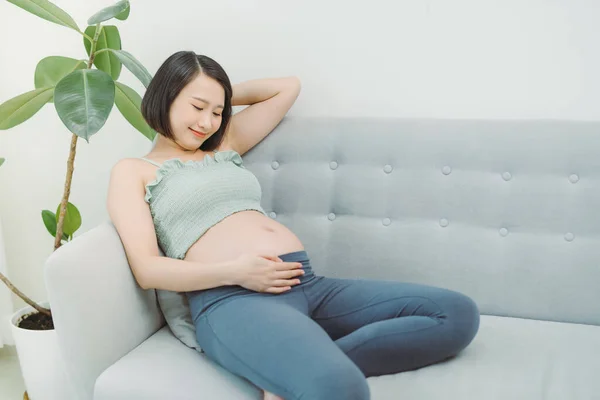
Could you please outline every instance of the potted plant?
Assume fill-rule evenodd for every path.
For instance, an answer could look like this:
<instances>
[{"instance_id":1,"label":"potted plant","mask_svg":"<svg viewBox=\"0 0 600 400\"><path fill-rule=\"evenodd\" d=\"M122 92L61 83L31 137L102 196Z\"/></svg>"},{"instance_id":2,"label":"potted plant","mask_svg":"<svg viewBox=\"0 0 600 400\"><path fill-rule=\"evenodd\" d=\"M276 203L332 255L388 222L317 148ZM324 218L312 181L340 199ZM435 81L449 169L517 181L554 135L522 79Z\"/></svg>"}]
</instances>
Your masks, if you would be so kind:
<instances>
[{"instance_id":1,"label":"potted plant","mask_svg":"<svg viewBox=\"0 0 600 400\"><path fill-rule=\"evenodd\" d=\"M145 122L140 112L141 96L134 90L118 81L123 65L147 87L152 77L143 65L121 47L121 37L116 25L102 25L113 18L123 21L128 18L130 11L129 0L120 1L96 13L88 19L86 29L82 31L70 15L48 0L7 0L15 5L43 19L71 29L81 35L87 58L79 60L60 56L50 56L38 61L34 76L35 89L17 96L0 105L0 130L7 130L26 121L34 115L47 103L53 103L59 118L72 134L63 196L55 212L48 210L42 210L42 220L49 233L55 238L54 251L70 240L81 225L81 216L76 206L69 202L77 142L81 138L89 143L90 137L99 131L105 123L114 104L129 123L149 139L153 139L156 134ZM27 392L33 399L62 400L73 398L58 350L51 310L47 302L38 303L32 300L14 286L1 272L0 278L9 289L29 305L16 312L11 319L11 327Z\"/></svg>"}]
</instances>

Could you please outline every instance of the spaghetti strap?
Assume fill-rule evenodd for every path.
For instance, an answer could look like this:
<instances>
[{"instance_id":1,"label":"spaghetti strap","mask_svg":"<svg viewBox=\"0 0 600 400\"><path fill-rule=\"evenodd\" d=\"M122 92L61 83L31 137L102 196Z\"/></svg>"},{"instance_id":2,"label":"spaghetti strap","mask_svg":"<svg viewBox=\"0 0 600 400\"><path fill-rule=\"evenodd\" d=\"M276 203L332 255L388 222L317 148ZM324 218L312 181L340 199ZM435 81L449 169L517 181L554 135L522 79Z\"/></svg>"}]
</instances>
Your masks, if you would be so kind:
<instances>
[{"instance_id":1,"label":"spaghetti strap","mask_svg":"<svg viewBox=\"0 0 600 400\"><path fill-rule=\"evenodd\" d=\"M150 163L155 166L159 167L162 165L154 161L148 159L144 157L140 157L140 159L144 160Z\"/></svg>"}]
</instances>

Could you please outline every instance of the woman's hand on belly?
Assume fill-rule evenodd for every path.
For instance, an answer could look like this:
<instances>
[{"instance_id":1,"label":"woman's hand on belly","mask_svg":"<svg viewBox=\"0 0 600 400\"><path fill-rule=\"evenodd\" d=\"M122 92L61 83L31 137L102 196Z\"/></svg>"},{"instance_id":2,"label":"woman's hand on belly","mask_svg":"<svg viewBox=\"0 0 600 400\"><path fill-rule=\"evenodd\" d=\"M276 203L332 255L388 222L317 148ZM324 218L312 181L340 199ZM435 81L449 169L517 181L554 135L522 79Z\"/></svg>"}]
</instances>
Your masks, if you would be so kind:
<instances>
[{"instance_id":1,"label":"woman's hand on belly","mask_svg":"<svg viewBox=\"0 0 600 400\"><path fill-rule=\"evenodd\" d=\"M238 285L250 290L257 292L270 293L279 294L291 289L291 287L300 283L300 280L295 278L304 274L301 263L295 262L283 262L280 258L275 255L254 254L244 253L235 259L232 264L232 270L233 284Z\"/></svg>"}]
</instances>

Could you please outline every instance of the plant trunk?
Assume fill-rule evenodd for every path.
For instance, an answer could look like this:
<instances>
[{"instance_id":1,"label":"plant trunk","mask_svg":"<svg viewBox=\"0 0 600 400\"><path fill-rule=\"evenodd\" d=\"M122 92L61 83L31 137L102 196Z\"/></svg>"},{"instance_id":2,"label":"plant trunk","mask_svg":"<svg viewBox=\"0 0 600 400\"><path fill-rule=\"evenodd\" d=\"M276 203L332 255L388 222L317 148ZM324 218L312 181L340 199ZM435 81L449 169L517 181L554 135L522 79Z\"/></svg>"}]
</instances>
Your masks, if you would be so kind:
<instances>
[{"instance_id":1,"label":"plant trunk","mask_svg":"<svg viewBox=\"0 0 600 400\"><path fill-rule=\"evenodd\" d=\"M40 306L36 303L30 299L23 293L13 285L7 277L0 272L0 280L14 293L29 305L31 306L39 312L44 314L50 317L53 317L50 310Z\"/></svg>"},{"instance_id":2,"label":"plant trunk","mask_svg":"<svg viewBox=\"0 0 600 400\"><path fill-rule=\"evenodd\" d=\"M61 242L63 234L63 230L64 220L66 212L68 201L70 194L71 185L74 168L74 161L76 152L76 148L78 136L73 133L72 137L69 157L67 163L67 171L64 189L63 197L60 206L60 210L57 221L57 227L55 239L54 250L58 249L61 245Z\"/></svg>"},{"instance_id":3,"label":"plant trunk","mask_svg":"<svg viewBox=\"0 0 600 400\"><path fill-rule=\"evenodd\" d=\"M71 142L70 152L67 164L67 172L63 197L61 202L57 225L57 229L54 248L55 250L61 246L61 241L63 234L63 228L66 211L71 185L74 168L74 162L78 135L73 134ZM6 276L0 273L0 280L14 293L29 305L39 312L51 317L52 317L51 310L43 307L37 304L12 284Z\"/></svg>"}]
</instances>

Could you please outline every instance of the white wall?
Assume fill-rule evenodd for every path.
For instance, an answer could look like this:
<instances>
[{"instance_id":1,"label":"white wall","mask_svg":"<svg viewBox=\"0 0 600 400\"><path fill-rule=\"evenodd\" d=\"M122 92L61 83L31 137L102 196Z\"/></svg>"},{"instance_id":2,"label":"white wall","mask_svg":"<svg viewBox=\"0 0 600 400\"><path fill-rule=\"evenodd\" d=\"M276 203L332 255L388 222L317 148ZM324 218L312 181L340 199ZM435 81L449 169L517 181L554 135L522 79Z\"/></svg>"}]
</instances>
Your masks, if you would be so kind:
<instances>
[{"instance_id":1,"label":"white wall","mask_svg":"<svg viewBox=\"0 0 600 400\"><path fill-rule=\"evenodd\" d=\"M9 343L12 343L12 338L10 332L10 326L9 321L12 314L12 303L9 289L4 285L0 283L0 348ZM6 274L6 264L5 253L3 243L4 243L3 238L2 224L0 220L0 273Z\"/></svg>"},{"instance_id":2,"label":"white wall","mask_svg":"<svg viewBox=\"0 0 600 400\"><path fill-rule=\"evenodd\" d=\"M304 84L302 93L289 115L390 116L456 118L538 118L598 120L600 100L600 3L595 0L401 0L339 1L307 0L300 2L270 0L168 1L134 1L129 21L118 21L124 48L134 54L153 73L171 53L185 48L213 57L223 65L234 83L253 78L298 75ZM40 215L42 208L55 209L61 197L70 137L50 104L31 120L11 130L0 132L0 155L8 159L0 169L0 216L4 225L9 274L20 288L36 299L46 299L41 266L52 250L53 241L43 226ZM0 103L33 88L33 74L37 61L50 54L84 58L81 38L71 30L43 21L4 1L0 5ZM106 125L89 143L79 142L71 200L81 209L84 221L80 234L106 219L105 200L109 170L119 158L144 154L150 143L127 124L115 108ZM82 27L89 16L113 0L55 0L56 4L69 12ZM142 92L142 86L126 70L120 80ZM24 304L15 298L15 309Z\"/></svg>"}]
</instances>

